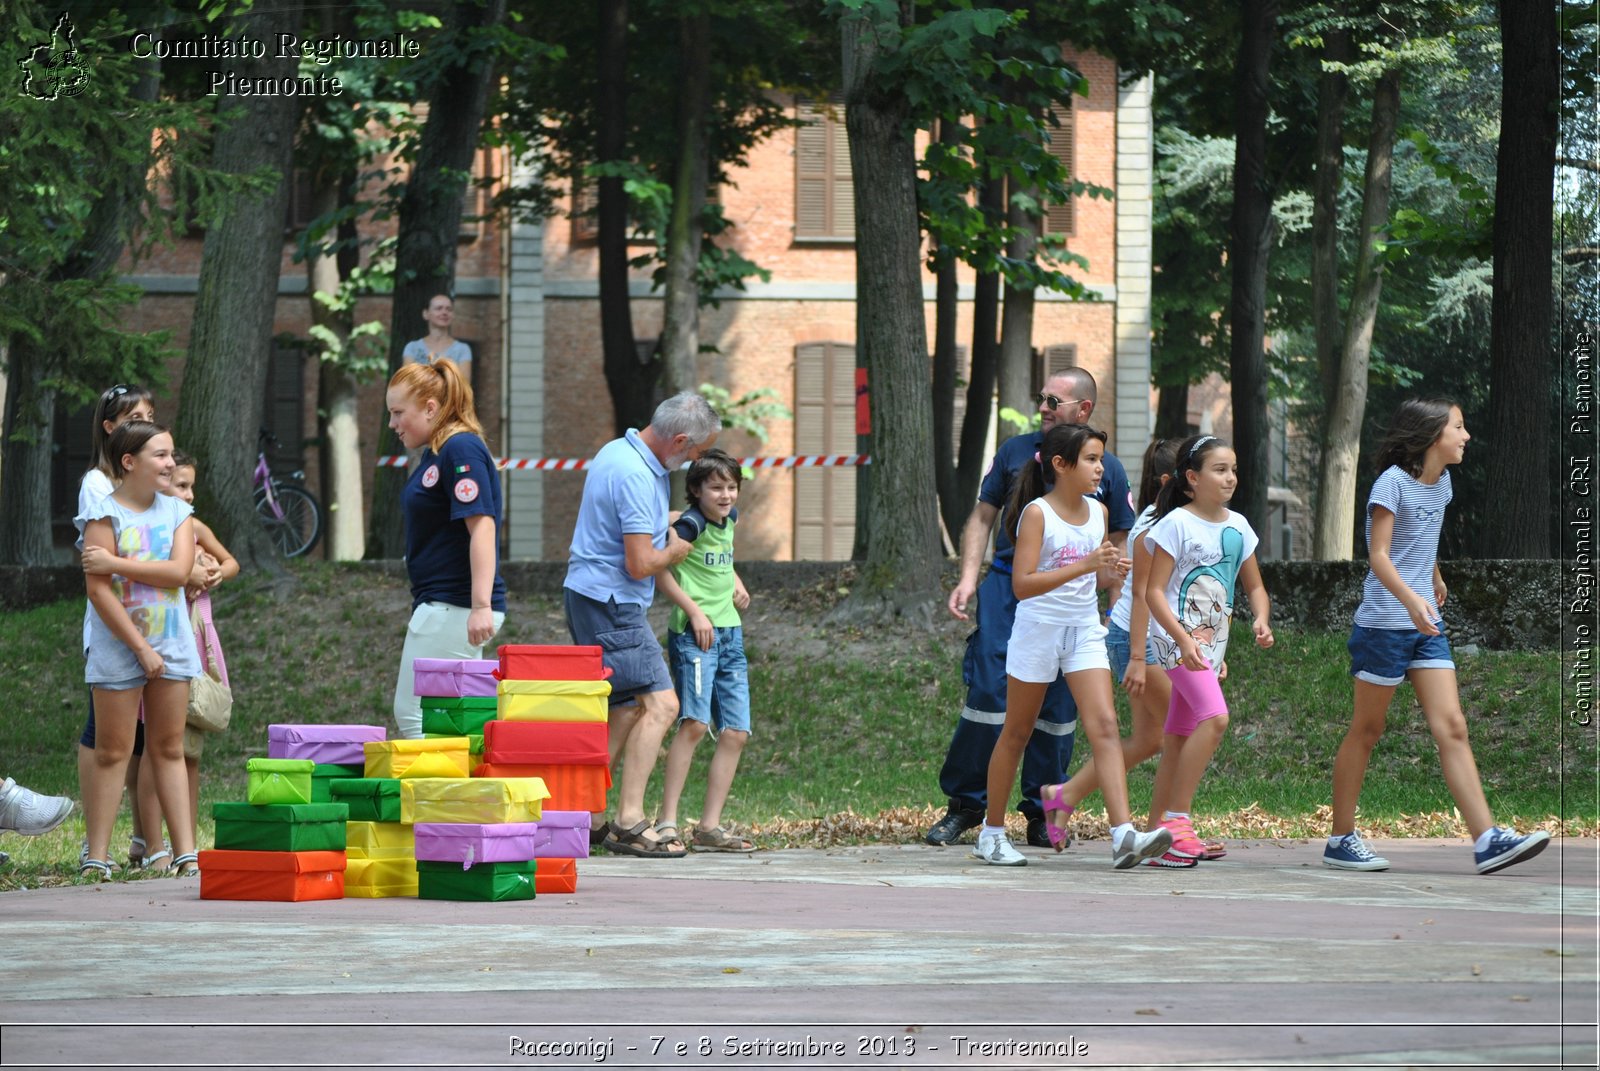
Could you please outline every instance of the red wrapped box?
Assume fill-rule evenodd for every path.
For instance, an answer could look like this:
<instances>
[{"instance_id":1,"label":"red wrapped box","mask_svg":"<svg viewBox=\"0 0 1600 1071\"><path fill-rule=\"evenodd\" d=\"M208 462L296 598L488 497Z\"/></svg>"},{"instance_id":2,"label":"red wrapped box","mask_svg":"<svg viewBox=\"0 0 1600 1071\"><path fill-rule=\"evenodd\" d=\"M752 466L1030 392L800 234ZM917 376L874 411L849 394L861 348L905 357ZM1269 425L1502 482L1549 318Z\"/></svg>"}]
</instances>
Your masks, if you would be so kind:
<instances>
[{"instance_id":1,"label":"red wrapped box","mask_svg":"<svg viewBox=\"0 0 1600 1071\"><path fill-rule=\"evenodd\" d=\"M577 871L575 859L539 859L534 878L536 895L559 893L575 893L577 888Z\"/></svg>"},{"instance_id":2,"label":"red wrapped box","mask_svg":"<svg viewBox=\"0 0 1600 1071\"><path fill-rule=\"evenodd\" d=\"M342 899L344 895L344 874L347 858L343 851L256 851L211 849L199 852L201 875L200 899L217 900L276 901L289 902Z\"/></svg>"},{"instance_id":3,"label":"red wrapped box","mask_svg":"<svg viewBox=\"0 0 1600 1071\"><path fill-rule=\"evenodd\" d=\"M610 676L610 671L602 666L602 648L597 646L502 645L498 647L499 667L496 676L503 680L538 680L542 681L577 680L603 680Z\"/></svg>"},{"instance_id":4,"label":"red wrapped box","mask_svg":"<svg viewBox=\"0 0 1600 1071\"><path fill-rule=\"evenodd\" d=\"M550 794L544 804L556 810L598 812L606 809L606 793L612 783L609 766L562 764L517 764L483 763L473 770L473 777L521 778L526 777L541 777Z\"/></svg>"},{"instance_id":5,"label":"red wrapped box","mask_svg":"<svg viewBox=\"0 0 1600 1071\"><path fill-rule=\"evenodd\" d=\"M548 763L549 764L609 765L607 724L590 722L513 722L496 720L484 723L484 762L500 764Z\"/></svg>"}]
</instances>

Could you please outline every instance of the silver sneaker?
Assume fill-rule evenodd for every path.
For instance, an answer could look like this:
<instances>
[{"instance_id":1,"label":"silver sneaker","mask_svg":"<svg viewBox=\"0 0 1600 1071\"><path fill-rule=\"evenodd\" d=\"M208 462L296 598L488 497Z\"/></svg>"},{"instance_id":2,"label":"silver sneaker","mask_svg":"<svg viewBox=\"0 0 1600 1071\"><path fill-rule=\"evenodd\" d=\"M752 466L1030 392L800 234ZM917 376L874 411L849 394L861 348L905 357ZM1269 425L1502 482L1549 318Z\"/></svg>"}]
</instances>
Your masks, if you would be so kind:
<instances>
[{"instance_id":1,"label":"silver sneaker","mask_svg":"<svg viewBox=\"0 0 1600 1071\"><path fill-rule=\"evenodd\" d=\"M1128 869L1147 859L1164 854L1172 844L1171 830L1164 826L1158 826L1149 832L1141 833L1136 830L1131 830L1123 835L1120 842L1114 845L1113 863L1114 869Z\"/></svg>"},{"instance_id":2,"label":"silver sneaker","mask_svg":"<svg viewBox=\"0 0 1600 1071\"><path fill-rule=\"evenodd\" d=\"M972 851L973 856L992 865L1003 866L1027 866L1027 859L1012 846L1007 835L1003 832L992 834L981 832Z\"/></svg>"},{"instance_id":3,"label":"silver sneaker","mask_svg":"<svg viewBox=\"0 0 1600 1071\"><path fill-rule=\"evenodd\" d=\"M39 835L54 829L66 819L73 809L73 801L65 797L44 796L17 784L13 779L7 778L0 786L0 832L14 832L27 836Z\"/></svg>"}]
</instances>

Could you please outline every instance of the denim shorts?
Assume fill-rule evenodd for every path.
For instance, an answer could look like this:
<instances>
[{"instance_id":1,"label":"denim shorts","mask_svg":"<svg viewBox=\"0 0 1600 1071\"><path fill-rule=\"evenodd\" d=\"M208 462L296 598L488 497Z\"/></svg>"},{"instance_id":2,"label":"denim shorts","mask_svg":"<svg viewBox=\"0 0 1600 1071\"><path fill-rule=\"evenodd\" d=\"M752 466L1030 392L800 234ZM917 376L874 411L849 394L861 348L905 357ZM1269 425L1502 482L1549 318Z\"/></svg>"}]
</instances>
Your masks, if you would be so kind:
<instances>
[{"instance_id":1,"label":"denim shorts","mask_svg":"<svg viewBox=\"0 0 1600 1071\"><path fill-rule=\"evenodd\" d=\"M644 607L633 603L618 603L614 598L601 602L564 587L564 605L569 632L575 644L601 646L603 665L612 670L609 706L617 706L634 702L639 695L672 690L673 686L660 644L646 619Z\"/></svg>"},{"instance_id":2,"label":"denim shorts","mask_svg":"<svg viewBox=\"0 0 1600 1071\"><path fill-rule=\"evenodd\" d=\"M80 736L80 745L94 751L96 743L96 725L93 698L93 690L91 687L88 711L85 727ZM131 755L136 756L142 756L144 748L144 724L141 718L136 724L135 735Z\"/></svg>"},{"instance_id":3,"label":"denim shorts","mask_svg":"<svg viewBox=\"0 0 1600 1071\"><path fill-rule=\"evenodd\" d=\"M1351 658L1351 675L1359 679L1380 686L1392 686L1400 684L1411 669L1455 669L1451 650L1445 635L1427 636L1414 629L1382 629L1358 625L1354 625L1347 645Z\"/></svg>"},{"instance_id":4,"label":"denim shorts","mask_svg":"<svg viewBox=\"0 0 1600 1071\"><path fill-rule=\"evenodd\" d=\"M692 720L711 725L719 732L725 729L749 733L751 725L747 663L742 640L742 627L714 628L715 638L710 650L702 650L696 642L693 631L669 633L667 647L680 705L680 720Z\"/></svg>"}]
</instances>

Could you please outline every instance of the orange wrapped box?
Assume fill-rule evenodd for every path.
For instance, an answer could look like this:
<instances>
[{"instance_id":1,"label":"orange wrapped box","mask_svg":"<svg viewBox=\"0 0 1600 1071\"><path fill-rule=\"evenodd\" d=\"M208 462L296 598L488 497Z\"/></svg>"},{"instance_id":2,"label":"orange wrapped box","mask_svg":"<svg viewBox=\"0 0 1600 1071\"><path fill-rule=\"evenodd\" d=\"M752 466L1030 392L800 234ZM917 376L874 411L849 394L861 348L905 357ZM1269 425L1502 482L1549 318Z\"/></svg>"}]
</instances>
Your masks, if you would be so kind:
<instances>
[{"instance_id":1,"label":"orange wrapped box","mask_svg":"<svg viewBox=\"0 0 1600 1071\"><path fill-rule=\"evenodd\" d=\"M300 852L225 850L200 851L201 882L200 899L292 902L343 898L346 857L344 851L306 851Z\"/></svg>"},{"instance_id":2,"label":"orange wrapped box","mask_svg":"<svg viewBox=\"0 0 1600 1071\"><path fill-rule=\"evenodd\" d=\"M575 893L577 888L577 868L575 859L539 859L534 877L536 895L556 893Z\"/></svg>"},{"instance_id":3,"label":"orange wrapped box","mask_svg":"<svg viewBox=\"0 0 1600 1071\"><path fill-rule=\"evenodd\" d=\"M517 778L541 777L550 795L543 803L552 810L596 812L606 810L606 794L612 783L609 766L549 763L524 764L483 763L473 770L473 777Z\"/></svg>"}]
</instances>

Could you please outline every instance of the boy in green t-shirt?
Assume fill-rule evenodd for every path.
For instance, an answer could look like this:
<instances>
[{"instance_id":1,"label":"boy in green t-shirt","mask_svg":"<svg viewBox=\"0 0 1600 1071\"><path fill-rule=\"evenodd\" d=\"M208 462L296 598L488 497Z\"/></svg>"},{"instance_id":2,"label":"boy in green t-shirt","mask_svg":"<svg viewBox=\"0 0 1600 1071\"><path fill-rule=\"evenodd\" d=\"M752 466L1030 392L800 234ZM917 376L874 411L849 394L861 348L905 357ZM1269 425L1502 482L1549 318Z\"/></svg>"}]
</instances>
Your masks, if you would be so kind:
<instances>
[{"instance_id":1,"label":"boy in green t-shirt","mask_svg":"<svg viewBox=\"0 0 1600 1071\"><path fill-rule=\"evenodd\" d=\"M733 537L739 513L735 507L743 475L737 460L714 448L692 464L685 481L690 508L677 517L672 526L694 549L684 561L658 577L658 586L675 605L669 623L668 654L680 703L679 727L668 752L658 836L677 838L677 810L695 748L714 721L716 746L709 768L704 807L689 846L695 851L752 852L755 844L722 828L720 815L750 731L749 692L740 611L749 605L749 596L734 570Z\"/></svg>"}]
</instances>

